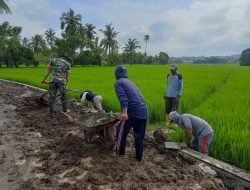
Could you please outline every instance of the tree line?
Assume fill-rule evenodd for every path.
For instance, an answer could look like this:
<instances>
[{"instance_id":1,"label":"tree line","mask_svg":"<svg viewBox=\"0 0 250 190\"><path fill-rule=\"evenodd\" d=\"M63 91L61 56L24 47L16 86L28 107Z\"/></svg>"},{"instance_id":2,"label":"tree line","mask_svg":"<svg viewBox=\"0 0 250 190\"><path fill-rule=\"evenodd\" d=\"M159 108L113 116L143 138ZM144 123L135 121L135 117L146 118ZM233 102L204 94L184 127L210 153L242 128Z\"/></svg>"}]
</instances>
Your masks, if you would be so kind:
<instances>
[{"instance_id":1,"label":"tree line","mask_svg":"<svg viewBox=\"0 0 250 190\"><path fill-rule=\"evenodd\" d=\"M240 65L243 66L250 66L250 48L246 48L248 49L243 50L241 54L240 61Z\"/></svg>"},{"instance_id":2,"label":"tree line","mask_svg":"<svg viewBox=\"0 0 250 190\"><path fill-rule=\"evenodd\" d=\"M61 38L57 38L54 30L50 28L45 32L44 36L38 34L33 36L31 39L25 38L21 39L20 35L22 30L22 27L10 26L8 22L5 22L0 25L0 68L4 64L8 67L17 67L21 64L32 65L36 66L47 61L50 57L66 52L71 55L71 60L72 64L87 65L114 65L123 63L130 64L166 64L169 62L169 58L168 54L164 52L160 52L159 55L151 56L147 56L147 47L150 37L148 34L144 35L145 47L144 53L136 51L141 48L137 39L129 39L123 48L122 47L123 52L119 54L118 50L120 45L116 40L118 33L111 24L107 24L104 29L99 30L106 36L99 43L99 39L96 35L96 27L92 24L87 24L83 25L81 22L82 18L81 14L75 14L71 8L68 12L63 13L60 18L62 31ZM193 63L227 63L228 60L218 57L213 56L208 58L193 61ZM240 65L245 66L250 66L250 50L249 48L242 51L240 58ZM11 15L11 11L10 9L4 0L0 0L0 14L6 13ZM182 63L181 59L172 58L171 62Z\"/></svg>"},{"instance_id":3,"label":"tree line","mask_svg":"<svg viewBox=\"0 0 250 190\"><path fill-rule=\"evenodd\" d=\"M135 38L129 38L122 48L116 39L119 34L115 29L112 23L106 24L104 28L99 30L104 36L101 40L97 35L97 29L93 24L89 23L83 24L81 15L76 13L71 8L67 12L63 12L60 18L61 29L62 31L60 37L57 37L55 31L51 28L47 29L43 35L39 34L34 35L29 39L25 37L21 38L22 27L12 26L6 21L0 25L0 68L4 65L7 67L17 67L22 64L29 66L32 65L37 66L40 64L47 63L50 58L58 56L63 53L69 56L72 65L97 65L101 66L103 65L134 64L167 64L169 60L169 55L165 52L160 52L158 55L152 56L147 55L147 49L150 38L149 34L144 35L145 48L143 53L139 51L141 48L139 41Z\"/></svg>"}]
</instances>

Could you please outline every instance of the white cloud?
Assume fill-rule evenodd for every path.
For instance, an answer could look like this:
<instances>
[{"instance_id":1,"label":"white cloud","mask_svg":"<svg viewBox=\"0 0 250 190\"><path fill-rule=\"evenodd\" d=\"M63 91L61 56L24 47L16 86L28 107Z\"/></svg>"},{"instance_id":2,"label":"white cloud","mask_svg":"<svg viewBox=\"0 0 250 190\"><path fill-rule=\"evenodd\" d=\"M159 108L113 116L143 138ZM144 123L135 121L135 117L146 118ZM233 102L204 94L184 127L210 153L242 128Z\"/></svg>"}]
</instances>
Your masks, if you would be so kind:
<instances>
[{"instance_id":1,"label":"white cloud","mask_svg":"<svg viewBox=\"0 0 250 190\"><path fill-rule=\"evenodd\" d=\"M212 0L208 1L199 1L195 2L185 9L172 11L167 11L150 27L152 35L152 37L157 39L156 43L152 42L152 46L159 47L162 49L167 49L171 55L206 55L240 53L240 51L249 45L247 42L247 38L250 34L249 27L249 18L250 14L248 12L250 5L249 1L245 0L240 0L236 1L232 0Z\"/></svg>"},{"instance_id":2,"label":"white cloud","mask_svg":"<svg viewBox=\"0 0 250 190\"><path fill-rule=\"evenodd\" d=\"M61 13L71 8L77 13L81 14L83 23L92 23L99 29L104 28L105 24L113 23L115 30L120 31L117 38L122 48L128 38L136 38L141 42L142 52L144 48L143 36L148 33L151 37L148 46L149 53L154 54L164 51L168 52L171 56L192 55L219 55L240 53L241 51L249 46L250 30L249 17L250 19L250 0L244 0L172 0L104 0L82 1L70 0L60 1L38 0L14 0L10 2L13 15L1 15L0 22L7 19L12 25L23 26L23 36L31 36L37 33L43 34L46 28L53 27L58 34L60 31L60 20Z\"/></svg>"},{"instance_id":3,"label":"white cloud","mask_svg":"<svg viewBox=\"0 0 250 190\"><path fill-rule=\"evenodd\" d=\"M137 1L126 0L122 1L118 0L105 0L103 1L97 3L99 4L86 4L78 2L79 3L72 3L71 7L78 13L82 13L84 22L93 22L93 24L97 26L97 29L103 29L106 24L112 23L115 28L115 30L119 32L117 40L122 48L129 38L137 38L141 43L142 48L143 50L144 40L143 42L144 35L150 33L149 26L158 16L158 11L161 6L161 0L153 2ZM93 19L87 19L91 17Z\"/></svg>"},{"instance_id":4,"label":"white cloud","mask_svg":"<svg viewBox=\"0 0 250 190\"><path fill-rule=\"evenodd\" d=\"M43 34L45 30L45 27L44 27L40 24L35 21L30 20L22 15L16 14L12 16L10 17L12 18L7 18L2 20L6 20L11 24L9 25L17 26L21 26L22 28L22 36L25 37L30 37L34 35L35 34Z\"/></svg>"},{"instance_id":5,"label":"white cloud","mask_svg":"<svg viewBox=\"0 0 250 190\"><path fill-rule=\"evenodd\" d=\"M14 0L9 2L10 7L12 11L12 14L8 15L1 15L0 22L7 21L12 25L17 26L21 26L22 28L22 36L25 37L30 37L34 35L35 34L44 34L45 30L49 28L54 26L54 22L51 20L58 20L59 16L59 12L51 7L48 0L24 0L20 1L18 0Z\"/></svg>"},{"instance_id":6,"label":"white cloud","mask_svg":"<svg viewBox=\"0 0 250 190\"><path fill-rule=\"evenodd\" d=\"M250 33L249 21L250 15L250 4L248 0L209 0L205 1L199 0L195 0L184 6L179 5L183 2L176 3L172 0L166 1L133 1L128 0L122 1L113 0L111 1L102 1L102 3L88 5L80 4L74 6L79 12L83 12L88 17L96 18L99 23L98 27L103 27L107 23L112 23L119 32L118 39L122 47L128 38L136 38L141 42L141 46L144 46L143 37L146 34L151 35L148 48L150 54L155 54L161 51L167 51L171 56L190 55L214 55L239 53L250 44L248 44ZM170 8L170 3L175 4L174 8Z\"/></svg>"}]
</instances>

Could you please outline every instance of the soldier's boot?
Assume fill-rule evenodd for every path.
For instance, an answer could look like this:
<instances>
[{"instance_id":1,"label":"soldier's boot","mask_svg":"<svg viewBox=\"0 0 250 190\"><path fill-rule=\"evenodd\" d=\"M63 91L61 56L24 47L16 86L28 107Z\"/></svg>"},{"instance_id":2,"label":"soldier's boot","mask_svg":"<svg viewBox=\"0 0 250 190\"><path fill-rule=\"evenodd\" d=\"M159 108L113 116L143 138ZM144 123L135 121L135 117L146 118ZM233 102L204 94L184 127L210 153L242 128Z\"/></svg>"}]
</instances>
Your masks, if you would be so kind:
<instances>
[{"instance_id":1,"label":"soldier's boot","mask_svg":"<svg viewBox=\"0 0 250 190\"><path fill-rule=\"evenodd\" d=\"M169 126L170 124L170 118L168 114L166 114L166 126Z\"/></svg>"},{"instance_id":2,"label":"soldier's boot","mask_svg":"<svg viewBox=\"0 0 250 190\"><path fill-rule=\"evenodd\" d=\"M49 101L49 115L52 119L54 116L54 106L53 102Z\"/></svg>"},{"instance_id":3,"label":"soldier's boot","mask_svg":"<svg viewBox=\"0 0 250 190\"><path fill-rule=\"evenodd\" d=\"M63 102L62 105L63 112L66 113L70 112L69 108L68 110L67 102Z\"/></svg>"},{"instance_id":4,"label":"soldier's boot","mask_svg":"<svg viewBox=\"0 0 250 190\"><path fill-rule=\"evenodd\" d=\"M52 118L56 117L55 116L54 112L49 112L49 116Z\"/></svg>"},{"instance_id":5,"label":"soldier's boot","mask_svg":"<svg viewBox=\"0 0 250 190\"><path fill-rule=\"evenodd\" d=\"M53 118L55 113L53 109L54 108L49 107L49 115L52 119Z\"/></svg>"}]
</instances>

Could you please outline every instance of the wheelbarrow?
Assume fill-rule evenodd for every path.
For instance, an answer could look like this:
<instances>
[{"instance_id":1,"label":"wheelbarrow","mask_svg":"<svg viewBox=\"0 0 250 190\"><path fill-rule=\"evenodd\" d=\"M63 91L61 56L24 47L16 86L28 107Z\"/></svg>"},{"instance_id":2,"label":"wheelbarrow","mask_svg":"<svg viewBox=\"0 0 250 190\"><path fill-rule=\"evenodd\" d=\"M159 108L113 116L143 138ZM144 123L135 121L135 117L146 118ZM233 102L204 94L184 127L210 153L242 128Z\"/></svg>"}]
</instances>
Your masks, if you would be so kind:
<instances>
[{"instance_id":1,"label":"wheelbarrow","mask_svg":"<svg viewBox=\"0 0 250 190\"><path fill-rule=\"evenodd\" d=\"M114 135L114 127L118 122L118 121L117 117L109 113L102 112L99 112L95 113L90 113L80 116L76 121L77 125L83 128L85 140L87 143L91 143L93 139L93 137L97 135L102 137L106 141L111 141L115 139L110 139L110 133L111 131Z\"/></svg>"},{"instance_id":2,"label":"wheelbarrow","mask_svg":"<svg viewBox=\"0 0 250 190\"><path fill-rule=\"evenodd\" d=\"M24 100L27 105L36 106L48 105L49 94L48 91L39 91L31 92L33 91L28 91L20 97L24 99ZM80 92L81 89L67 89L67 91L78 92ZM56 96L56 97L60 96L59 92Z\"/></svg>"},{"instance_id":3,"label":"wheelbarrow","mask_svg":"<svg viewBox=\"0 0 250 190\"><path fill-rule=\"evenodd\" d=\"M27 92L20 97L24 99L26 105L37 106L47 105L48 103L48 91L39 91L31 92L33 91L29 91Z\"/></svg>"}]
</instances>

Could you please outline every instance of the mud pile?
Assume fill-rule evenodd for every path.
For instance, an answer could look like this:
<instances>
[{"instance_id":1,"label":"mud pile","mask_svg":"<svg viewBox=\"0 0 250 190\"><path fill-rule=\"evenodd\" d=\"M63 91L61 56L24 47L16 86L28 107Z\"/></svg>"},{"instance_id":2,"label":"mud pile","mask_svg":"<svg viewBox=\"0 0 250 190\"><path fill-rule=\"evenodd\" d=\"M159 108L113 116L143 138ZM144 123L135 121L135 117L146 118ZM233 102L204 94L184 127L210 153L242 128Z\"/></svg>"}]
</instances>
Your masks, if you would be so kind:
<instances>
[{"instance_id":1,"label":"mud pile","mask_svg":"<svg viewBox=\"0 0 250 190\"><path fill-rule=\"evenodd\" d=\"M0 82L0 115L1 119L0 126L0 183L3 189L108 189L150 189L221 189L225 189L221 181L217 178L208 174L204 174L198 166L190 164L178 157L174 157L170 155L163 155L153 148L150 143L145 143L144 157L142 162L137 162L135 156L133 134L129 135L125 157L112 157L112 145L105 142L97 136L91 144L85 143L83 129L74 123L72 123L60 113L61 109L59 102L56 108L57 112L54 119L48 118L48 111L46 106L28 106L21 97L28 90L32 90L19 86ZM79 118L84 112L73 104L69 103L71 111L70 115L74 118Z\"/></svg>"}]
</instances>

